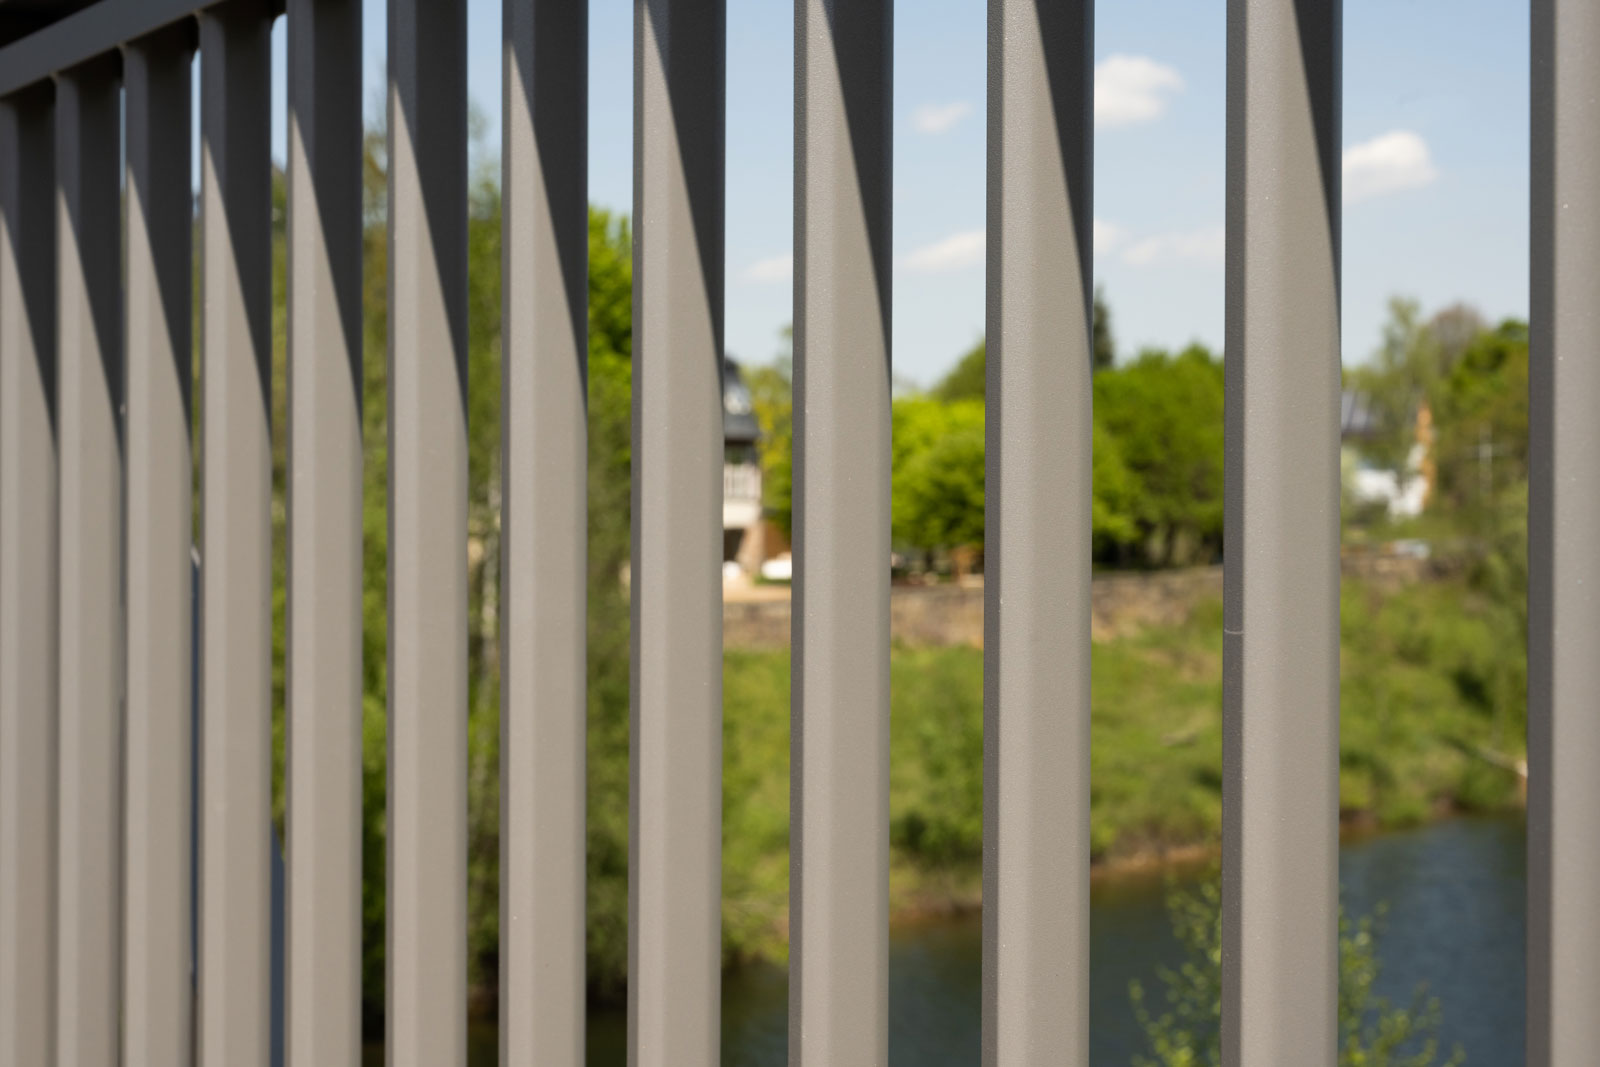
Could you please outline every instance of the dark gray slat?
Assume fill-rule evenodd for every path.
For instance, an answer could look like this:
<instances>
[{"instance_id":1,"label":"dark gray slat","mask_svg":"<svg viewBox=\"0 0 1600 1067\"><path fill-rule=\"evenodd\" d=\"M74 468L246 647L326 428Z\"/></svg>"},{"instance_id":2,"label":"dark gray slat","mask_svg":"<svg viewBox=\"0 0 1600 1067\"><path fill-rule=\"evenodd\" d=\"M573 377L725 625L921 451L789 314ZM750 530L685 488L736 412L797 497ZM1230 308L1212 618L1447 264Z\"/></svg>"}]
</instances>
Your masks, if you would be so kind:
<instances>
[{"instance_id":1,"label":"dark gray slat","mask_svg":"<svg viewBox=\"0 0 1600 1067\"><path fill-rule=\"evenodd\" d=\"M986 573L984 1063L1012 1067L1042 1062L1087 1065L1089 1055L1089 882L1090 564L1092 548L1092 154L1093 4L1087 0L990 0L989 260Z\"/></svg>"},{"instance_id":2,"label":"dark gray slat","mask_svg":"<svg viewBox=\"0 0 1600 1067\"><path fill-rule=\"evenodd\" d=\"M200 885L198 1061L202 1067L267 1067L270 1037L270 913L272 652L271 240L270 77L270 9L259 0L236 0L200 15L202 352L201 619Z\"/></svg>"},{"instance_id":3,"label":"dark gray slat","mask_svg":"<svg viewBox=\"0 0 1600 1067\"><path fill-rule=\"evenodd\" d=\"M192 387L192 198L190 190L193 27L188 23L131 44L124 50L125 126L127 180L125 328L125 412L127 733L125 760L123 1062L128 1067L165 1067L189 1062L193 1024L192 925L193 588L191 391Z\"/></svg>"},{"instance_id":4,"label":"dark gray slat","mask_svg":"<svg viewBox=\"0 0 1600 1067\"><path fill-rule=\"evenodd\" d=\"M1527 1060L1529 1067L1572 1067L1593 1060L1600 1030L1600 906L1593 889L1600 876L1600 843L1592 828L1600 797L1594 757L1600 752L1600 718L1595 715L1600 684L1600 572L1595 563L1595 544L1600 541L1600 424L1594 417L1594 402L1600 398L1600 311L1593 294L1600 267L1600 7L1571 0L1536 0L1532 6L1531 310L1530 390L1528 806L1528 945Z\"/></svg>"},{"instance_id":5,"label":"dark gray slat","mask_svg":"<svg viewBox=\"0 0 1600 1067\"><path fill-rule=\"evenodd\" d=\"M106 0L56 21L19 40L0 49L0 97L102 54L112 52L126 43L148 35L183 20L215 0Z\"/></svg>"},{"instance_id":6,"label":"dark gray slat","mask_svg":"<svg viewBox=\"0 0 1600 1067\"><path fill-rule=\"evenodd\" d=\"M466 348L466 26L463 0L390 0L389 9L389 554L388 1029L391 1067L464 1067L466 1054L467 549Z\"/></svg>"},{"instance_id":7,"label":"dark gray slat","mask_svg":"<svg viewBox=\"0 0 1600 1067\"><path fill-rule=\"evenodd\" d=\"M354 1062L359 1058L361 1033L362 752L362 336L362 161L360 68L361 8L359 0L292 0L288 13L289 179L288 702L288 1054L291 1067Z\"/></svg>"},{"instance_id":8,"label":"dark gray slat","mask_svg":"<svg viewBox=\"0 0 1600 1067\"><path fill-rule=\"evenodd\" d=\"M641 1067L718 1062L720 1037L721 649L720 564L723 442L721 392L723 317L725 0L639 0L635 6L634 332L631 787L629 1063Z\"/></svg>"},{"instance_id":9,"label":"dark gray slat","mask_svg":"<svg viewBox=\"0 0 1600 1067\"><path fill-rule=\"evenodd\" d=\"M58 606L56 364L54 160L53 89L43 87L0 102L0 1067L20 1067L53 1062L55 978Z\"/></svg>"},{"instance_id":10,"label":"dark gray slat","mask_svg":"<svg viewBox=\"0 0 1600 1067\"><path fill-rule=\"evenodd\" d=\"M119 1061L121 996L122 695L124 684L122 585L122 369L121 96L119 57L112 55L62 74L57 80L58 381L60 570L58 988L57 1043L59 1067L113 1067Z\"/></svg>"},{"instance_id":11,"label":"dark gray slat","mask_svg":"<svg viewBox=\"0 0 1600 1067\"><path fill-rule=\"evenodd\" d=\"M890 512L890 292L892 4L881 0L850 4L796 0L795 558L797 562L792 694L790 1061L807 1065L886 1062L888 1039L888 567Z\"/></svg>"},{"instance_id":12,"label":"dark gray slat","mask_svg":"<svg viewBox=\"0 0 1600 1067\"><path fill-rule=\"evenodd\" d=\"M1336 1062L1339 625L1339 472L1340 82L1342 11L1340 0L1230 0L1228 48L1228 191L1224 701L1223 1052L1228 1067L1269 1067L1289 1062L1328 1067Z\"/></svg>"},{"instance_id":13,"label":"dark gray slat","mask_svg":"<svg viewBox=\"0 0 1600 1067\"><path fill-rule=\"evenodd\" d=\"M587 329L587 8L564 0L506 0L504 11L504 222L502 439L501 758L501 1004L517 1006L501 1014L501 1064L581 1066L585 1044L585 799L587 498L586 383Z\"/></svg>"}]
</instances>

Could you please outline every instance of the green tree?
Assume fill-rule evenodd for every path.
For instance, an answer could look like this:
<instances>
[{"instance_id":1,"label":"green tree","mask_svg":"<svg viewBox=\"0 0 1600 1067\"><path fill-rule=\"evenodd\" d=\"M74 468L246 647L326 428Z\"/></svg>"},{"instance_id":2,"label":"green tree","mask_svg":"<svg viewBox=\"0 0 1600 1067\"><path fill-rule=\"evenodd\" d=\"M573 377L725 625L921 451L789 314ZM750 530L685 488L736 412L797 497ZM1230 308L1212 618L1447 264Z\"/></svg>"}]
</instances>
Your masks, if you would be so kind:
<instances>
[{"instance_id":1,"label":"green tree","mask_svg":"<svg viewBox=\"0 0 1600 1067\"><path fill-rule=\"evenodd\" d=\"M1485 517L1496 509L1505 489L1526 484L1528 468L1528 333L1526 324L1509 319L1492 330L1480 332L1433 391L1433 411L1436 428L1434 459L1438 474L1437 499L1442 506L1459 514Z\"/></svg>"},{"instance_id":2,"label":"green tree","mask_svg":"<svg viewBox=\"0 0 1600 1067\"><path fill-rule=\"evenodd\" d=\"M984 538L984 497L985 471L984 409L981 402L963 401L947 404L910 404L903 401L895 406L903 422L909 422L927 436L916 448L906 450L894 472L893 521L896 541L926 549L981 548Z\"/></svg>"},{"instance_id":3,"label":"green tree","mask_svg":"<svg viewBox=\"0 0 1600 1067\"><path fill-rule=\"evenodd\" d=\"M1099 373L1094 380L1096 422L1116 444L1132 487L1123 495L1124 515L1134 529L1134 539L1117 547L1117 556L1163 565L1176 565L1212 558L1220 550L1223 512L1223 362L1197 344L1174 356L1150 350L1131 362Z\"/></svg>"},{"instance_id":4,"label":"green tree","mask_svg":"<svg viewBox=\"0 0 1600 1067\"><path fill-rule=\"evenodd\" d=\"M1103 287L1097 286L1094 293L1092 307L1093 314L1092 325L1092 364L1095 372L1112 367L1115 361L1115 342L1112 323L1112 314L1104 295Z\"/></svg>"},{"instance_id":5,"label":"green tree","mask_svg":"<svg viewBox=\"0 0 1600 1067\"><path fill-rule=\"evenodd\" d=\"M986 395L986 341L980 339L957 363L933 389L932 394L936 399L949 403L972 400L982 401Z\"/></svg>"},{"instance_id":6,"label":"green tree","mask_svg":"<svg viewBox=\"0 0 1600 1067\"><path fill-rule=\"evenodd\" d=\"M1380 344L1368 363L1352 368L1347 375L1347 386L1359 393L1374 419L1371 431L1359 444L1365 458L1386 469L1397 471L1403 480L1410 474L1409 460L1417 439L1417 415L1419 407L1431 400L1445 371L1446 354L1431 324L1424 320L1420 304L1412 298L1392 297ZM1458 309L1438 320L1453 344L1466 320L1466 313Z\"/></svg>"},{"instance_id":7,"label":"green tree","mask_svg":"<svg viewBox=\"0 0 1600 1067\"><path fill-rule=\"evenodd\" d=\"M766 516L788 536L792 534L792 451L793 437L792 358L789 353L793 327L783 328L784 350L772 364L743 368L744 377L751 394L753 411L761 430L759 453L762 476L763 507Z\"/></svg>"},{"instance_id":8,"label":"green tree","mask_svg":"<svg viewBox=\"0 0 1600 1067\"><path fill-rule=\"evenodd\" d=\"M1216 880L1208 880L1195 890L1170 892L1168 899L1169 916L1186 958L1178 968L1161 968L1158 979L1165 988L1166 1008L1158 1013L1149 1006L1142 984L1135 980L1129 989L1135 1013L1150 1045L1150 1054L1135 1056L1134 1067L1215 1067L1221 1063L1220 1033L1222 930L1221 894ZM1466 1058L1459 1048L1442 1061L1438 1035L1442 1012L1438 999L1427 997L1425 985L1417 987L1409 1007L1398 1007L1373 992L1382 967L1377 945L1382 932L1382 913L1353 920L1340 908L1338 943L1339 968L1338 993L1339 1064L1345 1067L1456 1067Z\"/></svg>"}]
</instances>

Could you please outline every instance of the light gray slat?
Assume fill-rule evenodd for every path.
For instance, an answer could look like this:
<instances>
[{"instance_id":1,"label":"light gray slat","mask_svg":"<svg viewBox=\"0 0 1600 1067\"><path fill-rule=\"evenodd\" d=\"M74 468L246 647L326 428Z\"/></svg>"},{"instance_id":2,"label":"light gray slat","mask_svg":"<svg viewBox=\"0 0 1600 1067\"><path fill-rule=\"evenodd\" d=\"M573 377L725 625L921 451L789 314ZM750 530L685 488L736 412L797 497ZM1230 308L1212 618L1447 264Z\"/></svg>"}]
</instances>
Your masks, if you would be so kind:
<instances>
[{"instance_id":1,"label":"light gray slat","mask_svg":"<svg viewBox=\"0 0 1600 1067\"><path fill-rule=\"evenodd\" d=\"M587 310L587 6L559 0L507 0L504 7L502 400L501 851L500 1043L502 1065L580 1067L585 1057L585 859L587 479L586 402Z\"/></svg>"},{"instance_id":2,"label":"light gray slat","mask_svg":"<svg viewBox=\"0 0 1600 1067\"><path fill-rule=\"evenodd\" d=\"M1093 4L1090 0L990 0L987 395L985 719L984 1062L991 1067L1047 1062L1085 1067L1089 1061L1090 566L1092 549L1092 292Z\"/></svg>"},{"instance_id":3,"label":"light gray slat","mask_svg":"<svg viewBox=\"0 0 1600 1067\"><path fill-rule=\"evenodd\" d=\"M263 0L237 0L200 14L202 291L201 678L200 884L198 1061L201 1067L267 1067L270 1033L270 913L272 653L272 590L270 14Z\"/></svg>"},{"instance_id":4,"label":"light gray slat","mask_svg":"<svg viewBox=\"0 0 1600 1067\"><path fill-rule=\"evenodd\" d=\"M1527 1064L1531 1067L1577 1067L1593 1060L1600 1040L1600 957L1600 841L1593 824L1600 802L1600 715L1600 567L1595 560L1600 534L1600 427L1593 406L1600 396L1600 313L1594 286L1600 275L1600 7L1580 0L1535 0L1532 6L1530 469L1529 505L1528 917Z\"/></svg>"},{"instance_id":5,"label":"light gray slat","mask_svg":"<svg viewBox=\"0 0 1600 1067\"><path fill-rule=\"evenodd\" d=\"M467 182L466 5L462 0L389 0L389 303L389 565L388 966L387 1040L390 1067L464 1067L466 1055L467 544L466 186Z\"/></svg>"},{"instance_id":6,"label":"light gray slat","mask_svg":"<svg viewBox=\"0 0 1600 1067\"><path fill-rule=\"evenodd\" d=\"M287 1047L290 1067L356 1063L361 1040L363 443L362 436L362 229L361 0L291 0L287 14L289 158L288 249L288 684L287 891L288 931Z\"/></svg>"},{"instance_id":7,"label":"light gray slat","mask_svg":"<svg viewBox=\"0 0 1600 1067\"><path fill-rule=\"evenodd\" d=\"M892 40L893 8L887 0L843 4L820 0L797 0L795 39L795 396L794 515L796 572L791 703L791 900L790 1063L815 1067L839 1063L884 1064L888 1048L889 635Z\"/></svg>"},{"instance_id":8,"label":"light gray slat","mask_svg":"<svg viewBox=\"0 0 1600 1067\"><path fill-rule=\"evenodd\" d=\"M131 44L124 51L127 214L125 433L127 664L124 871L124 971L123 1062L126 1067L164 1067L191 1062L193 1018L192 862L193 555L191 403L192 381L192 255L191 132L193 25L187 22Z\"/></svg>"},{"instance_id":9,"label":"light gray slat","mask_svg":"<svg viewBox=\"0 0 1600 1067\"><path fill-rule=\"evenodd\" d=\"M57 541L56 280L53 87L43 86L0 100L0 1067L32 1067L54 1061L57 754L58 545Z\"/></svg>"},{"instance_id":10,"label":"light gray slat","mask_svg":"<svg viewBox=\"0 0 1600 1067\"><path fill-rule=\"evenodd\" d=\"M716 1063L720 1058L721 710L721 618L722 390L724 256L725 0L635 0L633 426L632 655L630 872L629 1063L634 1067Z\"/></svg>"},{"instance_id":11,"label":"light gray slat","mask_svg":"<svg viewBox=\"0 0 1600 1067\"><path fill-rule=\"evenodd\" d=\"M60 724L57 1067L114 1067L120 1060L121 967L122 699L124 683L122 579L122 282L120 57L112 53L57 78L58 412L60 474Z\"/></svg>"},{"instance_id":12,"label":"light gray slat","mask_svg":"<svg viewBox=\"0 0 1600 1067\"><path fill-rule=\"evenodd\" d=\"M1336 1062L1340 465L1340 119L1342 7L1340 0L1230 0L1228 11L1225 624L1224 689L1223 1051L1227 1067L1331 1066Z\"/></svg>"}]
</instances>

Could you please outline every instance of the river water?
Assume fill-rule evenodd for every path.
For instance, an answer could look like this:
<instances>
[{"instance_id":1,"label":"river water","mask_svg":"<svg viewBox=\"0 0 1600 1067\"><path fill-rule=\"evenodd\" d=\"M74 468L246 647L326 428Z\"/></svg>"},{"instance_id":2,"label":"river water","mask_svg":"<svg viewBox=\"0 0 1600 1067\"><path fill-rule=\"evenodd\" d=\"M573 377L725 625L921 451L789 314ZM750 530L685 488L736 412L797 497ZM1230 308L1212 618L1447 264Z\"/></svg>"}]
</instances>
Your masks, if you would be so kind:
<instances>
[{"instance_id":1,"label":"river water","mask_svg":"<svg viewBox=\"0 0 1600 1067\"><path fill-rule=\"evenodd\" d=\"M1525 831L1521 819L1453 819L1419 829L1345 841L1339 867L1346 905L1356 915L1386 903L1388 920L1379 948L1384 969L1377 992L1405 1004L1420 981L1443 1003L1443 1047L1463 1047L1471 1064L1511 1067L1523 1063ZM974 1067L980 1060L981 928L974 918L896 931L891 940L890 1064L894 1067ZM1091 1051L1095 1067L1125 1067L1145 1047L1128 998L1129 982L1139 978L1160 1004L1156 968L1182 961L1165 913L1163 877L1127 877L1095 885L1091 908ZM784 1067L787 1055L787 982L782 969L758 966L730 976L725 984L723 1007L723 1064L732 1067ZM589 1067L621 1067L625 1062L625 1013L616 1010L590 1016ZM472 1067L492 1067L496 1056L494 1028L478 1027L473 1032Z\"/></svg>"}]
</instances>

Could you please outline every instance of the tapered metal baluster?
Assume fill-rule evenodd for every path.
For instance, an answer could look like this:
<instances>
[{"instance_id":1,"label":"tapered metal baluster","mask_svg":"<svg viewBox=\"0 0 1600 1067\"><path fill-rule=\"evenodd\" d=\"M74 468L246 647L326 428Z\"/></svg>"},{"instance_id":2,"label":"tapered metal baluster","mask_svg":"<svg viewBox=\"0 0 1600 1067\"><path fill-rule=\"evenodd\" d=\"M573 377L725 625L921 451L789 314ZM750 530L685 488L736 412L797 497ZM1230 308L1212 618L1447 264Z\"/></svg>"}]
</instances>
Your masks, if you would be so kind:
<instances>
[{"instance_id":1,"label":"tapered metal baluster","mask_svg":"<svg viewBox=\"0 0 1600 1067\"><path fill-rule=\"evenodd\" d=\"M193 1019L192 748L193 549L191 408L193 203L190 184L193 24L187 22L130 44L124 51L127 218L125 433L126 476L127 734L125 764L123 1062L127 1067L162 1067L189 1063Z\"/></svg>"},{"instance_id":2,"label":"tapered metal baluster","mask_svg":"<svg viewBox=\"0 0 1600 1067\"><path fill-rule=\"evenodd\" d=\"M632 1067L657 1067L718 1062L720 1005L721 681L720 526L723 446L721 392L723 320L725 0L635 0L635 89L632 653L629 1056Z\"/></svg>"},{"instance_id":3,"label":"tapered metal baluster","mask_svg":"<svg viewBox=\"0 0 1600 1067\"><path fill-rule=\"evenodd\" d=\"M47 83L0 99L0 1067L26 1067L54 1062L56 876L58 567L57 528L56 279L53 89Z\"/></svg>"},{"instance_id":4,"label":"tapered metal baluster","mask_svg":"<svg viewBox=\"0 0 1600 1067\"><path fill-rule=\"evenodd\" d=\"M360 1057L362 848L362 379L362 156L359 0L291 0L288 6L289 184L288 223L289 398L288 559L288 1054L290 1067L355 1063Z\"/></svg>"},{"instance_id":5,"label":"tapered metal baluster","mask_svg":"<svg viewBox=\"0 0 1600 1067\"><path fill-rule=\"evenodd\" d=\"M791 904L790 1061L797 1064L886 1063L888 1040L888 826L890 414L890 272L892 3L882 0L854 3L796 0L795 556L796 560L791 707Z\"/></svg>"},{"instance_id":6,"label":"tapered metal baluster","mask_svg":"<svg viewBox=\"0 0 1600 1067\"><path fill-rule=\"evenodd\" d=\"M502 1065L577 1067L584 1062L585 962L585 700L587 512L586 381L587 329L587 6L555 0L506 0L504 12L502 431L501 767L500 1036Z\"/></svg>"},{"instance_id":7,"label":"tapered metal baluster","mask_svg":"<svg viewBox=\"0 0 1600 1067\"><path fill-rule=\"evenodd\" d=\"M118 1063L121 971L122 701L124 682L122 579L122 290L120 57L114 52L60 75L57 82L57 205L59 337L57 406L60 447L60 726L57 1064L61 1067L113 1067Z\"/></svg>"},{"instance_id":8,"label":"tapered metal baluster","mask_svg":"<svg viewBox=\"0 0 1600 1067\"><path fill-rule=\"evenodd\" d=\"M1600 425L1593 413L1600 394L1600 307L1593 292L1600 273L1600 7L1572 0L1535 0L1532 6L1531 313L1530 385L1528 811L1528 951L1527 1064L1531 1067L1576 1067L1593 1059L1600 1037L1600 932L1600 838L1594 833L1594 813L1600 809L1600 715L1600 573L1595 554L1600 541Z\"/></svg>"},{"instance_id":9,"label":"tapered metal baluster","mask_svg":"<svg viewBox=\"0 0 1600 1067\"><path fill-rule=\"evenodd\" d=\"M389 506L389 587L388 996L387 1029L390 1067L464 1067L466 1054L467 547L466 348L466 6L463 0L389 0Z\"/></svg>"},{"instance_id":10,"label":"tapered metal baluster","mask_svg":"<svg viewBox=\"0 0 1600 1067\"><path fill-rule=\"evenodd\" d=\"M984 1063L990 1067L1089 1063L1089 652L1092 468L1092 279L1093 3L1088 0L990 0L990 55L985 604L985 906Z\"/></svg>"},{"instance_id":11,"label":"tapered metal baluster","mask_svg":"<svg viewBox=\"0 0 1600 1067\"><path fill-rule=\"evenodd\" d=\"M266 1067L270 1029L271 700L272 696L271 444L270 15L266 0L235 0L200 14L202 173L202 561L199 1005L199 1062L202 1067Z\"/></svg>"},{"instance_id":12,"label":"tapered metal baluster","mask_svg":"<svg viewBox=\"0 0 1600 1067\"><path fill-rule=\"evenodd\" d=\"M1336 1062L1340 465L1340 140L1341 0L1230 0L1228 11L1228 211L1226 344L1226 486L1224 689L1223 1053L1228 1067L1331 1066Z\"/></svg>"}]
</instances>

